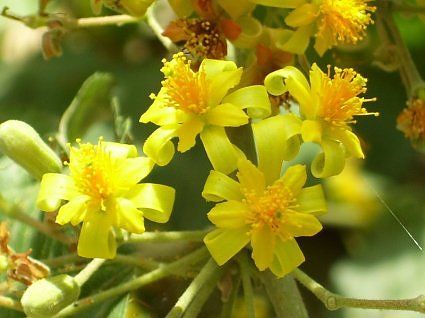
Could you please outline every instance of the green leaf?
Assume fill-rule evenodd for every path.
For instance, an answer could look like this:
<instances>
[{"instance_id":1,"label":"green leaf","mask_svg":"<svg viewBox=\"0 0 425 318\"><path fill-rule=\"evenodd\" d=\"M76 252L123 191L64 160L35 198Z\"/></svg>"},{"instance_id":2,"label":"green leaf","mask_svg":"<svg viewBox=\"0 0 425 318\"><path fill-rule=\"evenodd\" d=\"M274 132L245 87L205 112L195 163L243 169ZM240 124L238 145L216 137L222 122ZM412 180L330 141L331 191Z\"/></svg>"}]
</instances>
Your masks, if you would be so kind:
<instances>
[{"instance_id":1,"label":"green leaf","mask_svg":"<svg viewBox=\"0 0 425 318\"><path fill-rule=\"evenodd\" d=\"M95 73L86 80L69 106L62 116L59 126L59 137L64 143L73 141L78 138L82 138L93 123L103 118L110 118L111 116L110 112L111 96L114 85L114 79L109 73Z\"/></svg>"}]
</instances>

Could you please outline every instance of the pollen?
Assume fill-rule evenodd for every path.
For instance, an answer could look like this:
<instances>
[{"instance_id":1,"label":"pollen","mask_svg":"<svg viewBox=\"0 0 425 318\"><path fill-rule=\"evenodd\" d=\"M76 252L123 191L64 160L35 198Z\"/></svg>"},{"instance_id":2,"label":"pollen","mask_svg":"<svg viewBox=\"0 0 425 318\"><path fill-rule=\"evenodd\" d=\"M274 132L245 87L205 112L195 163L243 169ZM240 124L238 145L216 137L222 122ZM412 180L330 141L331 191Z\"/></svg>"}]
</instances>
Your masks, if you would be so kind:
<instances>
[{"instance_id":1,"label":"pollen","mask_svg":"<svg viewBox=\"0 0 425 318\"><path fill-rule=\"evenodd\" d=\"M397 118L397 125L398 129L404 133L405 137L413 141L425 141L425 101L421 99L411 99L407 104L407 106Z\"/></svg>"},{"instance_id":2,"label":"pollen","mask_svg":"<svg viewBox=\"0 0 425 318\"><path fill-rule=\"evenodd\" d=\"M335 126L345 126L351 123L355 123L354 116L365 115L374 115L378 117L379 113L369 113L363 106L363 102L375 101L375 99L367 99L357 96L366 92L366 86L367 80L357 73L352 69L342 69L335 67L334 70L335 73L332 79L330 73L330 66L328 66L328 74L323 73L319 70L322 76L321 83L322 86L319 89L319 98L320 102L319 115L323 120Z\"/></svg>"},{"instance_id":3,"label":"pollen","mask_svg":"<svg viewBox=\"0 0 425 318\"><path fill-rule=\"evenodd\" d=\"M206 78L206 74L202 69L197 72L192 71L190 61L185 57L183 53L174 54L172 61L165 61L161 72L166 76L162 83L163 87L165 90L164 102L171 106L190 114L200 115L206 112L208 108L208 82Z\"/></svg>"},{"instance_id":4,"label":"pollen","mask_svg":"<svg viewBox=\"0 0 425 318\"><path fill-rule=\"evenodd\" d=\"M99 202L102 208L104 204L104 201L108 199L114 191L114 166L110 154L106 152L101 138L96 146L89 143L83 143L79 142L79 148L72 147L70 161L68 164L70 170L70 174L73 179L76 186L79 191L89 196L95 201Z\"/></svg>"},{"instance_id":5,"label":"pollen","mask_svg":"<svg viewBox=\"0 0 425 318\"><path fill-rule=\"evenodd\" d=\"M266 225L276 234L283 235L283 226L293 210L296 206L296 200L292 192L288 187L284 185L282 181L279 180L266 188L262 194L259 194L252 190L248 189L242 189L242 193L244 194L245 198L243 202L249 207L251 212L247 219L247 223L251 226L251 230L254 231L261 228Z\"/></svg>"},{"instance_id":6,"label":"pollen","mask_svg":"<svg viewBox=\"0 0 425 318\"><path fill-rule=\"evenodd\" d=\"M338 42L350 44L354 44L363 39L367 25L375 23L372 19L371 15L377 8L373 6L369 6L365 0L323 0L320 7L320 16L318 22L318 29L317 36L321 38L330 39L334 46Z\"/></svg>"}]
</instances>

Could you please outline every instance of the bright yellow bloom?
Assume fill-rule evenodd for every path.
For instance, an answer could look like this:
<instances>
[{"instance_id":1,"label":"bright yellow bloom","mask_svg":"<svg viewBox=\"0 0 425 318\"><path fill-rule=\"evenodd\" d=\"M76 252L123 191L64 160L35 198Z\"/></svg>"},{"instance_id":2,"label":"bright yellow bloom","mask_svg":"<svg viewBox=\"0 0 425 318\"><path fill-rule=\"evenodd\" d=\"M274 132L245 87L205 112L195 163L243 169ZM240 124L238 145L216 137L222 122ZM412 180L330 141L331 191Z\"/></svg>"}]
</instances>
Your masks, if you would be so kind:
<instances>
[{"instance_id":1,"label":"bright yellow bloom","mask_svg":"<svg viewBox=\"0 0 425 318\"><path fill-rule=\"evenodd\" d=\"M225 173L235 170L240 151L230 142L223 127L237 127L247 124L250 118L263 118L268 116L272 111L265 86L258 85L241 88L229 94L229 90L236 86L240 81L242 69L237 67L233 62L227 61L204 59L200 66L199 71L195 72L191 69L191 63L180 53L175 55L171 61L165 63L161 71L166 75L161 89L148 110L141 116L140 121L144 123L152 122L160 126L145 142L143 151L159 165L165 165L169 163L175 152L171 139L177 136L179 140L177 149L181 152L185 152L195 145L197 135L199 134L209 158L214 168ZM243 110L247 108L247 114Z\"/></svg>"},{"instance_id":2,"label":"bright yellow bloom","mask_svg":"<svg viewBox=\"0 0 425 318\"><path fill-rule=\"evenodd\" d=\"M256 3L275 7L288 8L295 8L285 19L286 24L296 29L293 35L281 48L287 51L299 54L303 54L308 45L310 38L313 34L316 38L314 49L322 56L328 49L339 44L355 44L364 37L367 26L373 22L371 15L376 9L376 7L367 5L370 0L314 0L310 2L303 0L250 0Z\"/></svg>"},{"instance_id":3,"label":"bright yellow bloom","mask_svg":"<svg viewBox=\"0 0 425 318\"><path fill-rule=\"evenodd\" d=\"M261 271L269 268L276 276L283 276L290 272L304 261L304 257L295 239L300 236L313 236L323 228L315 215L326 211L326 206L321 185L303 188L307 178L305 165L296 165L288 168L281 178L280 176L283 160L287 155L285 145L288 137L281 132L280 125L285 123L283 116L275 116L253 125L253 129L257 148L259 168L246 159L239 159L237 177L239 182L217 171L211 171L204 188L203 195L207 200L218 202L225 201L217 204L208 214L208 218L217 228L205 236L204 241L212 256L220 266L224 264L250 242L252 247L252 256L256 265ZM275 144L274 148L269 146Z\"/></svg>"},{"instance_id":4,"label":"bright yellow bloom","mask_svg":"<svg viewBox=\"0 0 425 318\"><path fill-rule=\"evenodd\" d=\"M314 176L322 178L338 174L343 170L346 156L353 156L359 158L364 158L359 139L351 130L350 124L356 123L354 116L367 115L378 115L378 113L369 113L363 106L363 102L372 101L376 99L367 99L357 96L366 92L366 79L352 69L344 69L334 68L335 74L331 77L329 68L327 74L321 71L315 63L310 70L310 84L301 72L292 65L271 73L265 78L265 86L272 95L280 95L288 91L298 102L303 121L299 132L305 142L314 142L321 145L323 152L316 157L312 164L312 172Z\"/></svg>"},{"instance_id":5,"label":"bright yellow bloom","mask_svg":"<svg viewBox=\"0 0 425 318\"><path fill-rule=\"evenodd\" d=\"M53 212L59 209L56 219L57 223L63 225L70 222L74 226L83 222L78 244L78 254L83 257L94 258L114 258L116 251L115 228L121 228L132 233L141 233L145 231L144 218L161 223L167 222L170 216L174 202L175 192L173 188L163 185L147 183L138 183L149 174L153 167L153 161L146 157L137 157L137 151L134 146L110 142L105 142L100 139L97 145L79 143L79 147L70 147L69 175L53 173L48 173L43 176L37 201L37 205L40 210L48 212ZM68 202L62 206L63 200Z\"/></svg>"}]
</instances>

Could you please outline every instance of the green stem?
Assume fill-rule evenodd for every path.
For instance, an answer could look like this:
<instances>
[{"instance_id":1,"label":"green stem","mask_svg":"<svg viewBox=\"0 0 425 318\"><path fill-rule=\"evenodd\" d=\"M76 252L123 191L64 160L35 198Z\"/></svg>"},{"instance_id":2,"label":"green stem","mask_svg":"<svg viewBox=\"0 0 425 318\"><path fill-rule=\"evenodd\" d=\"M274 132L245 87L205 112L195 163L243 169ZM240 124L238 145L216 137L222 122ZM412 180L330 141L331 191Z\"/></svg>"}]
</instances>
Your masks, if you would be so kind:
<instances>
[{"instance_id":1,"label":"green stem","mask_svg":"<svg viewBox=\"0 0 425 318\"><path fill-rule=\"evenodd\" d=\"M194 252L178 260L168 264L136 278L130 281L99 293L77 301L60 312L55 316L56 318L69 316L77 314L91 307L92 306L111 298L115 297L140 288L146 285L159 280L169 275L173 275L175 271L180 270L181 268L190 266L208 257L210 255L204 246Z\"/></svg>"},{"instance_id":2,"label":"green stem","mask_svg":"<svg viewBox=\"0 0 425 318\"><path fill-rule=\"evenodd\" d=\"M85 18L81 18L76 20L76 27L83 28L98 27L114 25L119 26L132 23L136 23L141 22L143 18L126 15L112 15L110 16L95 17Z\"/></svg>"},{"instance_id":3,"label":"green stem","mask_svg":"<svg viewBox=\"0 0 425 318\"><path fill-rule=\"evenodd\" d=\"M228 300L223 304L221 313L220 318L224 318L233 317L233 312L234 304L238 296L241 280L241 278L238 274L237 278L232 280L233 282L231 293Z\"/></svg>"},{"instance_id":4,"label":"green stem","mask_svg":"<svg viewBox=\"0 0 425 318\"><path fill-rule=\"evenodd\" d=\"M248 318L255 318L255 310L254 299L255 299L250 275L249 270L249 265L248 261L247 256L245 253L241 253L238 260L239 262L241 272L242 282L244 292L244 296L246 308L248 316Z\"/></svg>"},{"instance_id":5,"label":"green stem","mask_svg":"<svg viewBox=\"0 0 425 318\"><path fill-rule=\"evenodd\" d=\"M217 286L217 284L221 276L222 270L221 268L212 275L211 279L206 282L205 283L197 294L194 299L189 305L185 313L184 314L183 318L194 318L199 317L199 313L200 313L205 303L208 299Z\"/></svg>"},{"instance_id":6,"label":"green stem","mask_svg":"<svg viewBox=\"0 0 425 318\"><path fill-rule=\"evenodd\" d=\"M415 298L410 299L392 300L380 300L360 299L344 297L340 295L331 292L325 288L299 269L297 269L292 273L296 279L311 292L330 310L336 310L342 308L355 308L370 309L393 310L413 311L423 313L425 313L425 295L421 295Z\"/></svg>"},{"instance_id":7,"label":"green stem","mask_svg":"<svg viewBox=\"0 0 425 318\"><path fill-rule=\"evenodd\" d=\"M204 237L209 231L172 231L170 232L146 232L142 234L133 234L123 243L159 243L163 242L186 241L202 241Z\"/></svg>"},{"instance_id":8,"label":"green stem","mask_svg":"<svg viewBox=\"0 0 425 318\"><path fill-rule=\"evenodd\" d=\"M102 265L106 260L105 259L101 259L95 258L81 271L74 277L74 279L78 284L80 287L84 285L89 279Z\"/></svg>"},{"instance_id":9,"label":"green stem","mask_svg":"<svg viewBox=\"0 0 425 318\"><path fill-rule=\"evenodd\" d=\"M287 275L284 277L279 279L269 271L260 272L259 276L264 286L278 318L308 318L308 314L295 281L291 275Z\"/></svg>"},{"instance_id":10,"label":"green stem","mask_svg":"<svg viewBox=\"0 0 425 318\"><path fill-rule=\"evenodd\" d=\"M17 311L23 311L22 307L19 301L13 299L8 297L2 296L0 296L0 307L2 307L10 309Z\"/></svg>"},{"instance_id":11,"label":"green stem","mask_svg":"<svg viewBox=\"0 0 425 318\"><path fill-rule=\"evenodd\" d=\"M181 318L186 311L189 305L191 304L195 297L204 285L211 280L218 279L221 274L221 268L216 264L214 260L210 259L191 283L165 318Z\"/></svg>"}]
</instances>

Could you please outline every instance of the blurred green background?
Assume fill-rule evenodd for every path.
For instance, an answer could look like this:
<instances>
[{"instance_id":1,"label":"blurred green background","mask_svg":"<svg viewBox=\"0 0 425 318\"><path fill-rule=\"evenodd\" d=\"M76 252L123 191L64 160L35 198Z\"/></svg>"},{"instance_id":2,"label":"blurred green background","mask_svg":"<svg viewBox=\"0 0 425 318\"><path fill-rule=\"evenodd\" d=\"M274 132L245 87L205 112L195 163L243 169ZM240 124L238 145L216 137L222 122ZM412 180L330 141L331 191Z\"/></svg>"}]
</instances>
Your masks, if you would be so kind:
<instances>
[{"instance_id":1,"label":"blurred green background","mask_svg":"<svg viewBox=\"0 0 425 318\"><path fill-rule=\"evenodd\" d=\"M406 103L406 94L397 73L387 73L372 65L375 50L379 47L379 38L372 26L368 41L358 49L339 49L327 54L322 60L312 53L310 59L323 66L329 63L353 67L369 79L367 97L377 97L378 101L367 105L369 110L381 112L381 117L362 117L355 128L364 143L367 157L362 166L353 165L352 173L337 181L330 181L328 185L331 213L325 219L325 229L317 237L300 239L307 261L302 267L306 272L332 290L348 296L366 298L409 298L425 293L425 256L413 243L377 197L377 193L382 197L421 244L425 246L425 156L414 151L395 126L396 118ZM116 81L115 93L120 102L123 115L132 118L136 145L140 148L144 139L154 130L155 126L138 124L138 117L150 106L149 93L159 91L161 58L168 54L144 24L79 30L67 35L63 43L64 55L46 62L42 57L40 47L41 30L31 30L16 22L0 18L0 122L10 119L24 120L46 137L56 134L61 114L68 106L85 79L97 71L112 73ZM194 150L178 155L167 167L156 169L149 179L174 186L177 190L176 204L171 222L166 226L171 229L186 230L202 228L208 225L206 214L210 207L200 195L205 180L211 168L199 143ZM33 198L25 193L38 186L18 168L3 158L0 163L0 193L9 202L19 202L34 214ZM416 15L398 17L398 23L420 71L425 77L425 25ZM329 312L307 292L303 291L312 318L327 318L412 318L422 316L414 313L349 310ZM53 6L79 17L92 15L87 0L54 1ZM7 6L22 15L37 12L36 0L0 0L0 7ZM92 128L87 139L96 140L98 135L112 137L110 123L99 113L99 121ZM12 244L19 252L28 247L19 234L13 232ZM155 225L149 224L147 229L152 230Z\"/></svg>"}]
</instances>

